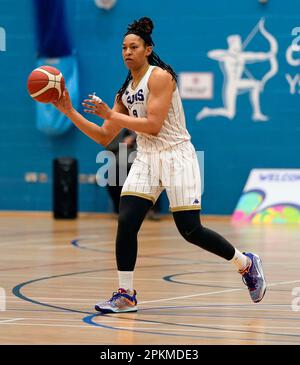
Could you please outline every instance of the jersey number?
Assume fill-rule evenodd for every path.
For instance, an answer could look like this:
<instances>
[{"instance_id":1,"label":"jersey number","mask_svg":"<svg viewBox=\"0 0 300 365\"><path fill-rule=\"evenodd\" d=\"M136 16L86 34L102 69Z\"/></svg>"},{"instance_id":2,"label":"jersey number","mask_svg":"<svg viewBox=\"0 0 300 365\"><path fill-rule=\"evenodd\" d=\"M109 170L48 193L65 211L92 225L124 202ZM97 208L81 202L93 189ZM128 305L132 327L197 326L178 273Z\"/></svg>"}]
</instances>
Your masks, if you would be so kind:
<instances>
[{"instance_id":1,"label":"jersey number","mask_svg":"<svg viewBox=\"0 0 300 365\"><path fill-rule=\"evenodd\" d=\"M133 115L137 118L138 118L138 114L136 110L133 110Z\"/></svg>"}]
</instances>

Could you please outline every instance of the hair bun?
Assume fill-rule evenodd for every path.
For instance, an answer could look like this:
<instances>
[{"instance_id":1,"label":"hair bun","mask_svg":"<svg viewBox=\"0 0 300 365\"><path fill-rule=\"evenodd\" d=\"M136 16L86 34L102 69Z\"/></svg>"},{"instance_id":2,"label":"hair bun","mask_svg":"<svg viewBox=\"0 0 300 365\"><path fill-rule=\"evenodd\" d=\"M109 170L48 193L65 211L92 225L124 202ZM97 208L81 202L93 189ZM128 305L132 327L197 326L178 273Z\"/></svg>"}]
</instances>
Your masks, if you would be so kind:
<instances>
[{"instance_id":1,"label":"hair bun","mask_svg":"<svg viewBox=\"0 0 300 365\"><path fill-rule=\"evenodd\" d=\"M153 23L151 19L147 17L143 17L138 20L139 21L135 21L128 27L128 31L132 31L141 32L151 35L154 27Z\"/></svg>"},{"instance_id":2,"label":"hair bun","mask_svg":"<svg viewBox=\"0 0 300 365\"><path fill-rule=\"evenodd\" d=\"M140 21L138 21L141 27L142 28L143 28L145 33L152 34L152 33L154 26L154 25L151 19L147 17L143 17L138 20Z\"/></svg>"}]
</instances>

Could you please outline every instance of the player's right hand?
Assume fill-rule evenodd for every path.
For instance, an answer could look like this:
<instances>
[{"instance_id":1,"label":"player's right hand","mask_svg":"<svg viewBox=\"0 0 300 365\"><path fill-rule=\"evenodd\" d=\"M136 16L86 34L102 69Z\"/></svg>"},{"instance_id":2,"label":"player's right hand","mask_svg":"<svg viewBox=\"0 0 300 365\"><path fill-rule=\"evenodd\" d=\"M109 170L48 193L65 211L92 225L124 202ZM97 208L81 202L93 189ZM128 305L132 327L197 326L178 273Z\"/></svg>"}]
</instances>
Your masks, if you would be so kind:
<instances>
[{"instance_id":1,"label":"player's right hand","mask_svg":"<svg viewBox=\"0 0 300 365\"><path fill-rule=\"evenodd\" d=\"M61 97L57 102L53 103L54 106L61 112L66 115L67 115L74 110L69 94L67 89L65 89Z\"/></svg>"}]
</instances>

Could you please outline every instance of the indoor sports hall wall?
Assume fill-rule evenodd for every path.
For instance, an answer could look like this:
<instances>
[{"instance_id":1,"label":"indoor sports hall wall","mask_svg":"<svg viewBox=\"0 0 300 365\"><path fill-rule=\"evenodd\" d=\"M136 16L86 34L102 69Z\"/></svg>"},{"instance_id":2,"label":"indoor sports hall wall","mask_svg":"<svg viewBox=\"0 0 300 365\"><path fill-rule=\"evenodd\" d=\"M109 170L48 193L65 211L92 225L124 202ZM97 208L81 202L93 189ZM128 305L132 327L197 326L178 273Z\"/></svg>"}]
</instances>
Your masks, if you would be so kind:
<instances>
[{"instance_id":1,"label":"indoor sports hall wall","mask_svg":"<svg viewBox=\"0 0 300 365\"><path fill-rule=\"evenodd\" d=\"M205 185L203 199L203 214L229 214L233 211L251 169L265 167L290 168L299 167L300 159L300 53L297 47L297 37L300 33L300 2L296 0L270 0L265 5L256 0L220 0L206 1L192 0L185 2L170 0L135 1L117 0L115 7L109 11L101 10L95 6L94 0L67 0L67 13L72 40L79 67L80 99L86 98L87 94L94 91L111 105L115 94L127 74L121 56L121 42L128 23L142 16L148 16L153 19L155 26L153 37L156 44L156 52L179 73L188 73L182 90L199 99L183 99L189 131L196 149L205 153ZM94 175L100 167L96 162L96 155L103 149L73 128L61 137L50 137L37 130L35 119L35 102L27 95L26 84L27 76L36 65L36 36L33 4L31 0L0 0L0 25L1 29L0 60L1 79L0 88L1 111L0 134L0 210L52 210L52 160L60 155L78 158L80 175ZM95 184L81 183L79 193L79 207L81 211L110 212L111 208L106 189ZM37 173L40 182L25 182L25 175L30 172ZM230 43L232 48L240 46L239 57L227 50ZM236 64L228 61L231 53L235 56ZM231 34L240 36L227 39ZM238 69L243 73L237 78Z\"/></svg>"}]
</instances>

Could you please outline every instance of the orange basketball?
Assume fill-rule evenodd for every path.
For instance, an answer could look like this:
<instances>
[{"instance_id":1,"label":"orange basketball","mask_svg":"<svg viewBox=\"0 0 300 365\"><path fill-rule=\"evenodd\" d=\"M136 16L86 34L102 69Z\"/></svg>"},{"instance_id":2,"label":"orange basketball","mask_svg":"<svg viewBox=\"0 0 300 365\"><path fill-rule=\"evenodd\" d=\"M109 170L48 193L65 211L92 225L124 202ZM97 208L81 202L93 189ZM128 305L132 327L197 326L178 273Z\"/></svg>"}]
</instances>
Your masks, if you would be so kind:
<instances>
[{"instance_id":1,"label":"orange basketball","mask_svg":"<svg viewBox=\"0 0 300 365\"><path fill-rule=\"evenodd\" d=\"M50 66L40 66L31 72L29 76L27 81L27 85L28 91L30 95L34 100L44 103L57 102L60 98L65 88L65 82L64 78L62 74L59 70L54 67Z\"/></svg>"}]
</instances>

